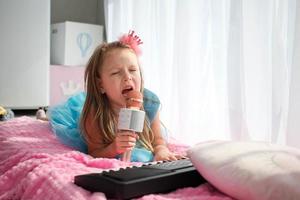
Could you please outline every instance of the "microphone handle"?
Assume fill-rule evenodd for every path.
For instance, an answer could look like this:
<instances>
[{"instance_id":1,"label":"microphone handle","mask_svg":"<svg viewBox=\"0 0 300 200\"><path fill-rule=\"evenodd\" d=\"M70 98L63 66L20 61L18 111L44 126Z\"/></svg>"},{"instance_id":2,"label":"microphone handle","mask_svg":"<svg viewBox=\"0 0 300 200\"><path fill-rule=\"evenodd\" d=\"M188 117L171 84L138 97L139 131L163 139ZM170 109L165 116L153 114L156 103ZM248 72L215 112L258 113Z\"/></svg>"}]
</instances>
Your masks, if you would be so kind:
<instances>
[{"instance_id":1,"label":"microphone handle","mask_svg":"<svg viewBox=\"0 0 300 200\"><path fill-rule=\"evenodd\" d=\"M119 115L118 124L118 129L120 130L124 130L133 131L136 133L142 132L145 118L145 112L141 110L126 108L121 108ZM121 155L121 160L123 161L130 162L131 160L131 150L128 150Z\"/></svg>"},{"instance_id":2,"label":"microphone handle","mask_svg":"<svg viewBox=\"0 0 300 200\"><path fill-rule=\"evenodd\" d=\"M121 161L130 162L131 160L131 150L129 150L127 151L122 154Z\"/></svg>"}]
</instances>

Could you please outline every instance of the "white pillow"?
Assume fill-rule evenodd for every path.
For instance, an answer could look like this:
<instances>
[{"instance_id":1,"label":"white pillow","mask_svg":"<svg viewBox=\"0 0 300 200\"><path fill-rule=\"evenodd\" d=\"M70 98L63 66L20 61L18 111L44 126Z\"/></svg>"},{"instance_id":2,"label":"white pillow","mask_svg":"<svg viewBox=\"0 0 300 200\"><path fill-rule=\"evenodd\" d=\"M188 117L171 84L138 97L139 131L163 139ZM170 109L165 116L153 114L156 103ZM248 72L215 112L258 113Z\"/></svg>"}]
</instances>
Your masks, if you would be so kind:
<instances>
[{"instance_id":1,"label":"white pillow","mask_svg":"<svg viewBox=\"0 0 300 200\"><path fill-rule=\"evenodd\" d=\"M228 195L240 200L300 200L300 149L284 146L259 142L245 142L223 141L211 141L209 142L200 143L188 149L188 155L194 165L202 176L209 182L221 191Z\"/></svg>"}]
</instances>

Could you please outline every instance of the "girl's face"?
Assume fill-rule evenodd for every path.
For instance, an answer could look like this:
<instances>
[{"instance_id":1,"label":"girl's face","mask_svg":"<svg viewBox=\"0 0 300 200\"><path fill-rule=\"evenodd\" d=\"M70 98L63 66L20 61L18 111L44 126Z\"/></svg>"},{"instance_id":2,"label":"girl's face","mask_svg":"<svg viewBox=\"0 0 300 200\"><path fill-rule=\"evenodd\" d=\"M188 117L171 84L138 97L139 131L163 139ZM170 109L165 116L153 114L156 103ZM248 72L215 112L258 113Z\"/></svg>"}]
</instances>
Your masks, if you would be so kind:
<instances>
[{"instance_id":1,"label":"girl's face","mask_svg":"<svg viewBox=\"0 0 300 200\"><path fill-rule=\"evenodd\" d=\"M100 82L101 92L105 93L107 96L113 109L117 112L122 107L126 107L126 95L130 90L134 90L141 91L141 77L140 70L137 57L135 53L130 49L119 49L115 49L108 52L105 56L101 71L100 72Z\"/></svg>"}]
</instances>

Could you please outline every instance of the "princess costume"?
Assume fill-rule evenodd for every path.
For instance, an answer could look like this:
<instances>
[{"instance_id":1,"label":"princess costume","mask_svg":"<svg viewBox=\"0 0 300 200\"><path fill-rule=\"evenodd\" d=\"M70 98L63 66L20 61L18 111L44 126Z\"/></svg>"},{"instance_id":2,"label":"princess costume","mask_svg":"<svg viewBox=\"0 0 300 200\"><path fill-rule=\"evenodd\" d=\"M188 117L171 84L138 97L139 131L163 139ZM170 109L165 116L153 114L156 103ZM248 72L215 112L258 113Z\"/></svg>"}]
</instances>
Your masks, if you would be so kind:
<instances>
[{"instance_id":1,"label":"princess costume","mask_svg":"<svg viewBox=\"0 0 300 200\"><path fill-rule=\"evenodd\" d=\"M48 113L49 118L51 126L53 131L62 143L73 148L82 152L87 153L87 145L79 126L80 122L80 118L86 96L86 92L81 92L69 98L65 103L49 108ZM160 106L160 102L158 97L154 93L147 89L144 89L143 96L143 104L150 126L157 113ZM131 162L149 162L153 160L153 153L142 146L138 140L136 145L132 151L131 156ZM164 127L161 127L163 137L166 138L166 130L164 130ZM120 158L119 154L116 158Z\"/></svg>"}]
</instances>

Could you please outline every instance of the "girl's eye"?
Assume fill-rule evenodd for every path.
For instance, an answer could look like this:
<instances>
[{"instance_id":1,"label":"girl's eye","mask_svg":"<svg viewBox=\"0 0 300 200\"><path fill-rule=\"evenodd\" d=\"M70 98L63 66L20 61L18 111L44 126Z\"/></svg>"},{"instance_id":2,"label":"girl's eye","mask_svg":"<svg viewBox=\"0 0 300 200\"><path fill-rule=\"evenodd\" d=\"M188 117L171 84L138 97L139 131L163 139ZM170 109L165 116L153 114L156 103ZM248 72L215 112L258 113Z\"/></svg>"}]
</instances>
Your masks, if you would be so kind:
<instances>
[{"instance_id":1,"label":"girl's eye","mask_svg":"<svg viewBox=\"0 0 300 200\"><path fill-rule=\"evenodd\" d=\"M128 71L132 72L136 72L138 70L136 69L131 69Z\"/></svg>"},{"instance_id":2,"label":"girl's eye","mask_svg":"<svg viewBox=\"0 0 300 200\"><path fill-rule=\"evenodd\" d=\"M117 71L116 72L112 72L111 75L116 75L120 72Z\"/></svg>"}]
</instances>

